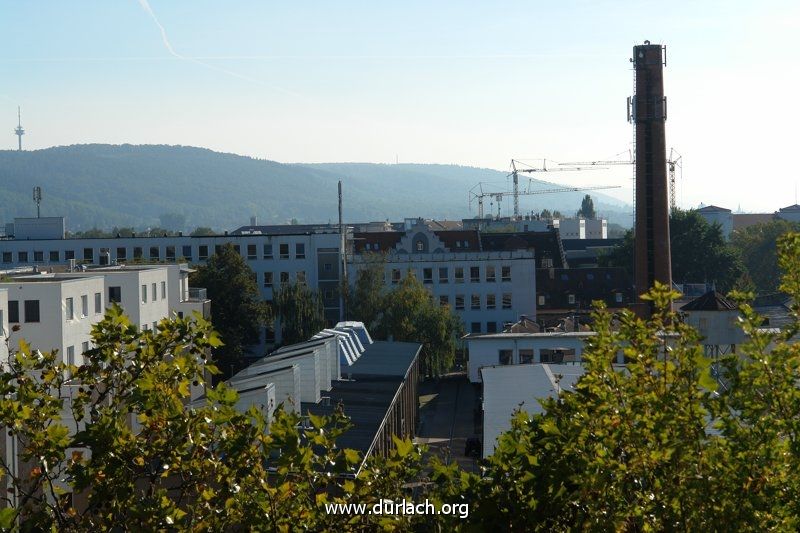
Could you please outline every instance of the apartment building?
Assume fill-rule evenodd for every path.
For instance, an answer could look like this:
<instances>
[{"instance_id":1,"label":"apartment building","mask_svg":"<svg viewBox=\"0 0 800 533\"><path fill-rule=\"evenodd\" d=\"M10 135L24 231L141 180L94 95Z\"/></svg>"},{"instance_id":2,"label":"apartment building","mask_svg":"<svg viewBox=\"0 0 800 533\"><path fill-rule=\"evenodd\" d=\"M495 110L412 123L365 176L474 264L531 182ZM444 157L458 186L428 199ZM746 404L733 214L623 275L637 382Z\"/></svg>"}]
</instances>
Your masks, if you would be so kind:
<instances>
[{"instance_id":1,"label":"apartment building","mask_svg":"<svg viewBox=\"0 0 800 533\"><path fill-rule=\"evenodd\" d=\"M411 271L440 304L450 306L461 319L469 332L476 333L501 331L505 323L514 322L522 315L536 317L536 275L536 251L524 243L510 242L506 239L487 240L476 230L433 231L427 224L419 223L404 231L354 233L355 254L348 266L350 283L355 283L359 271L371 267L379 253L384 270L385 281L388 286L397 285Z\"/></svg>"},{"instance_id":2,"label":"apartment building","mask_svg":"<svg viewBox=\"0 0 800 533\"><path fill-rule=\"evenodd\" d=\"M10 333L8 318L8 290L0 287L0 340L5 340ZM0 367L4 366L8 360L8 347L6 342L0 342Z\"/></svg>"},{"instance_id":3,"label":"apartment building","mask_svg":"<svg viewBox=\"0 0 800 533\"><path fill-rule=\"evenodd\" d=\"M11 350L18 350L20 339L24 339L32 349L47 351L57 349L63 362L79 365L83 363L83 355L91 346L91 327L102 319L105 310L104 281L102 276L81 276L21 275L8 278L0 284L7 297L7 319L9 326L19 326L19 330L8 335Z\"/></svg>"}]
</instances>

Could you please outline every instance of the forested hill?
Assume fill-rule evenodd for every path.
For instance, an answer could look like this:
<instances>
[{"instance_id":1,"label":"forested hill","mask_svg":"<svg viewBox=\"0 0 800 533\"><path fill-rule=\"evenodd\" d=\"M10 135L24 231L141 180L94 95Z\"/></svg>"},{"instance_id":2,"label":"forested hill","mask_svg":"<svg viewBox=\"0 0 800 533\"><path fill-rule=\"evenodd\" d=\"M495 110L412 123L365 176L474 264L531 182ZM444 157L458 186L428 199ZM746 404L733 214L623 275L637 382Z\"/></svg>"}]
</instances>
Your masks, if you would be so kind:
<instances>
[{"instance_id":1,"label":"forested hill","mask_svg":"<svg viewBox=\"0 0 800 533\"><path fill-rule=\"evenodd\" d=\"M285 164L193 147L154 145L93 145L57 147L32 151L0 151L0 222L10 221L13 216L35 216L35 206L31 198L32 187L37 184L43 188L42 216L66 215L69 229L75 231L94 227L133 226L139 228L164 225L164 220L186 220L182 230L205 225L217 229L231 229L247 223L251 215L257 215L260 223L326 222L337 218L337 180L343 179L346 219L351 221L396 220L412 216L444 218L462 218L468 216L468 190L479 181L497 182L501 188L507 174L499 171L451 165L337 163L331 164ZM558 209L571 214L579 207L582 192L536 197L540 205L524 197L522 204L525 209ZM626 212L626 206L614 199L594 194L596 207L610 211Z\"/></svg>"}]
</instances>

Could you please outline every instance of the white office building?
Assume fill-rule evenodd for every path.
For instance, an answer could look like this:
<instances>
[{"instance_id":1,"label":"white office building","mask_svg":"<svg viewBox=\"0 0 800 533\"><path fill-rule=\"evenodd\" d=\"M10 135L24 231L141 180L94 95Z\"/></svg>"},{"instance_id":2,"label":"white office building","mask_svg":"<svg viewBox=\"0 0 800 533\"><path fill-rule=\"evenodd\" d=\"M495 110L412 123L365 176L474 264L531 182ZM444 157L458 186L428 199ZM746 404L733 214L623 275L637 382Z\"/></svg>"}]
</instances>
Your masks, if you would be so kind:
<instances>
[{"instance_id":1,"label":"white office building","mask_svg":"<svg viewBox=\"0 0 800 533\"><path fill-rule=\"evenodd\" d=\"M535 251L531 249L510 249L482 248L480 234L474 230L450 231L434 231L423 224L418 224L404 232L374 232L355 234L356 255L348 263L350 284L354 284L358 278L358 272L375 264L377 253L383 253L384 278L387 286L397 285L411 271L440 304L450 306L462 320L467 330L474 333L502 331L503 324L516 322L521 315L536 317Z\"/></svg>"}]
</instances>

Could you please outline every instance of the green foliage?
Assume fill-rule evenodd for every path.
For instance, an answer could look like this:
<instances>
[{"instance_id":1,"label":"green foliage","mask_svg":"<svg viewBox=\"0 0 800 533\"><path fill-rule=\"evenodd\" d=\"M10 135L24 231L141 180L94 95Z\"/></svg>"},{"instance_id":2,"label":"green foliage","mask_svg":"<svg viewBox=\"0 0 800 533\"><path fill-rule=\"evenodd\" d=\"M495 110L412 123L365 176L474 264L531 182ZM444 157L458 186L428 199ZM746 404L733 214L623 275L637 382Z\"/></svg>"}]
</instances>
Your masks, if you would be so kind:
<instances>
[{"instance_id":1,"label":"green foliage","mask_svg":"<svg viewBox=\"0 0 800 533\"><path fill-rule=\"evenodd\" d=\"M732 245L738 252L744 263L757 292L761 294L767 294L777 291L781 272L779 267L776 244L780 236L792 231L800 231L800 224L778 219L765 223L757 224L734 232L731 241Z\"/></svg>"},{"instance_id":2,"label":"green foliage","mask_svg":"<svg viewBox=\"0 0 800 533\"><path fill-rule=\"evenodd\" d=\"M385 290L384 273L386 261L383 254L372 253L364 254L365 266L357 271L352 297L348 311L349 318L356 319L364 323L368 331L372 332L378 329L379 321L384 306L385 296Z\"/></svg>"},{"instance_id":3,"label":"green foliage","mask_svg":"<svg viewBox=\"0 0 800 533\"><path fill-rule=\"evenodd\" d=\"M580 209L577 212L577 216L582 218L589 219L595 219L596 215L593 201L590 195L586 194L582 200Z\"/></svg>"},{"instance_id":4,"label":"green foliage","mask_svg":"<svg viewBox=\"0 0 800 533\"><path fill-rule=\"evenodd\" d=\"M260 294L253 272L231 243L222 246L219 252L211 256L205 265L198 266L196 272L191 274L190 281L193 286L206 288L208 296L212 301L211 317L214 327L221 335L224 345L214 349L214 360L227 378L240 366L247 345L258 343L261 327L269 322L269 309L261 299Z\"/></svg>"},{"instance_id":5,"label":"green foliage","mask_svg":"<svg viewBox=\"0 0 800 533\"><path fill-rule=\"evenodd\" d=\"M190 236L201 236L218 235L212 228L204 226L197 226L190 234Z\"/></svg>"},{"instance_id":6,"label":"green foliage","mask_svg":"<svg viewBox=\"0 0 800 533\"><path fill-rule=\"evenodd\" d=\"M324 313L324 308L322 300L318 293L309 288L305 283L282 283L280 287L274 296L273 304L280 325L282 345L291 344L305 341L325 327L326 323Z\"/></svg>"},{"instance_id":7,"label":"green foliage","mask_svg":"<svg viewBox=\"0 0 800 533\"><path fill-rule=\"evenodd\" d=\"M695 211L686 211L677 209L670 212L670 238L672 265L672 279L678 283L715 283L717 290L724 292L731 290L741 278L745 270L737 253L723 238L719 224L710 225ZM601 265L623 267L629 275L633 276L634 238L631 230L624 234L622 242L600 260Z\"/></svg>"},{"instance_id":8,"label":"green foliage","mask_svg":"<svg viewBox=\"0 0 800 533\"><path fill-rule=\"evenodd\" d=\"M543 209L540 214L540 218L548 220L553 218L553 216L550 210L548 209Z\"/></svg>"}]
</instances>

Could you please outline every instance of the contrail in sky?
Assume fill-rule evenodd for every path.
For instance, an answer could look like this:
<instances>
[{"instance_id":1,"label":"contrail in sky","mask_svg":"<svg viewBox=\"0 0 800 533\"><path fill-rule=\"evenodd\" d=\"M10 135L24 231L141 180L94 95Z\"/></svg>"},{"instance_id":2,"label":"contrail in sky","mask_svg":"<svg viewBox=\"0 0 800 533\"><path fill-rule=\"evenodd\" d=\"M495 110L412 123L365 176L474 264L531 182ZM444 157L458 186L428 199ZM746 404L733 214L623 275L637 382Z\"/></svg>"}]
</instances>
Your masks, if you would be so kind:
<instances>
[{"instance_id":1,"label":"contrail in sky","mask_svg":"<svg viewBox=\"0 0 800 533\"><path fill-rule=\"evenodd\" d=\"M138 0L140 5L143 9L152 19L160 31L163 44L170 54L176 58L194 63L209 69L252 83L263 86L294 96L299 96L298 94L283 88L268 84L247 76L204 62L192 57L185 56L175 51L168 37L166 30L157 17L149 4L148 0Z\"/></svg>"}]
</instances>

